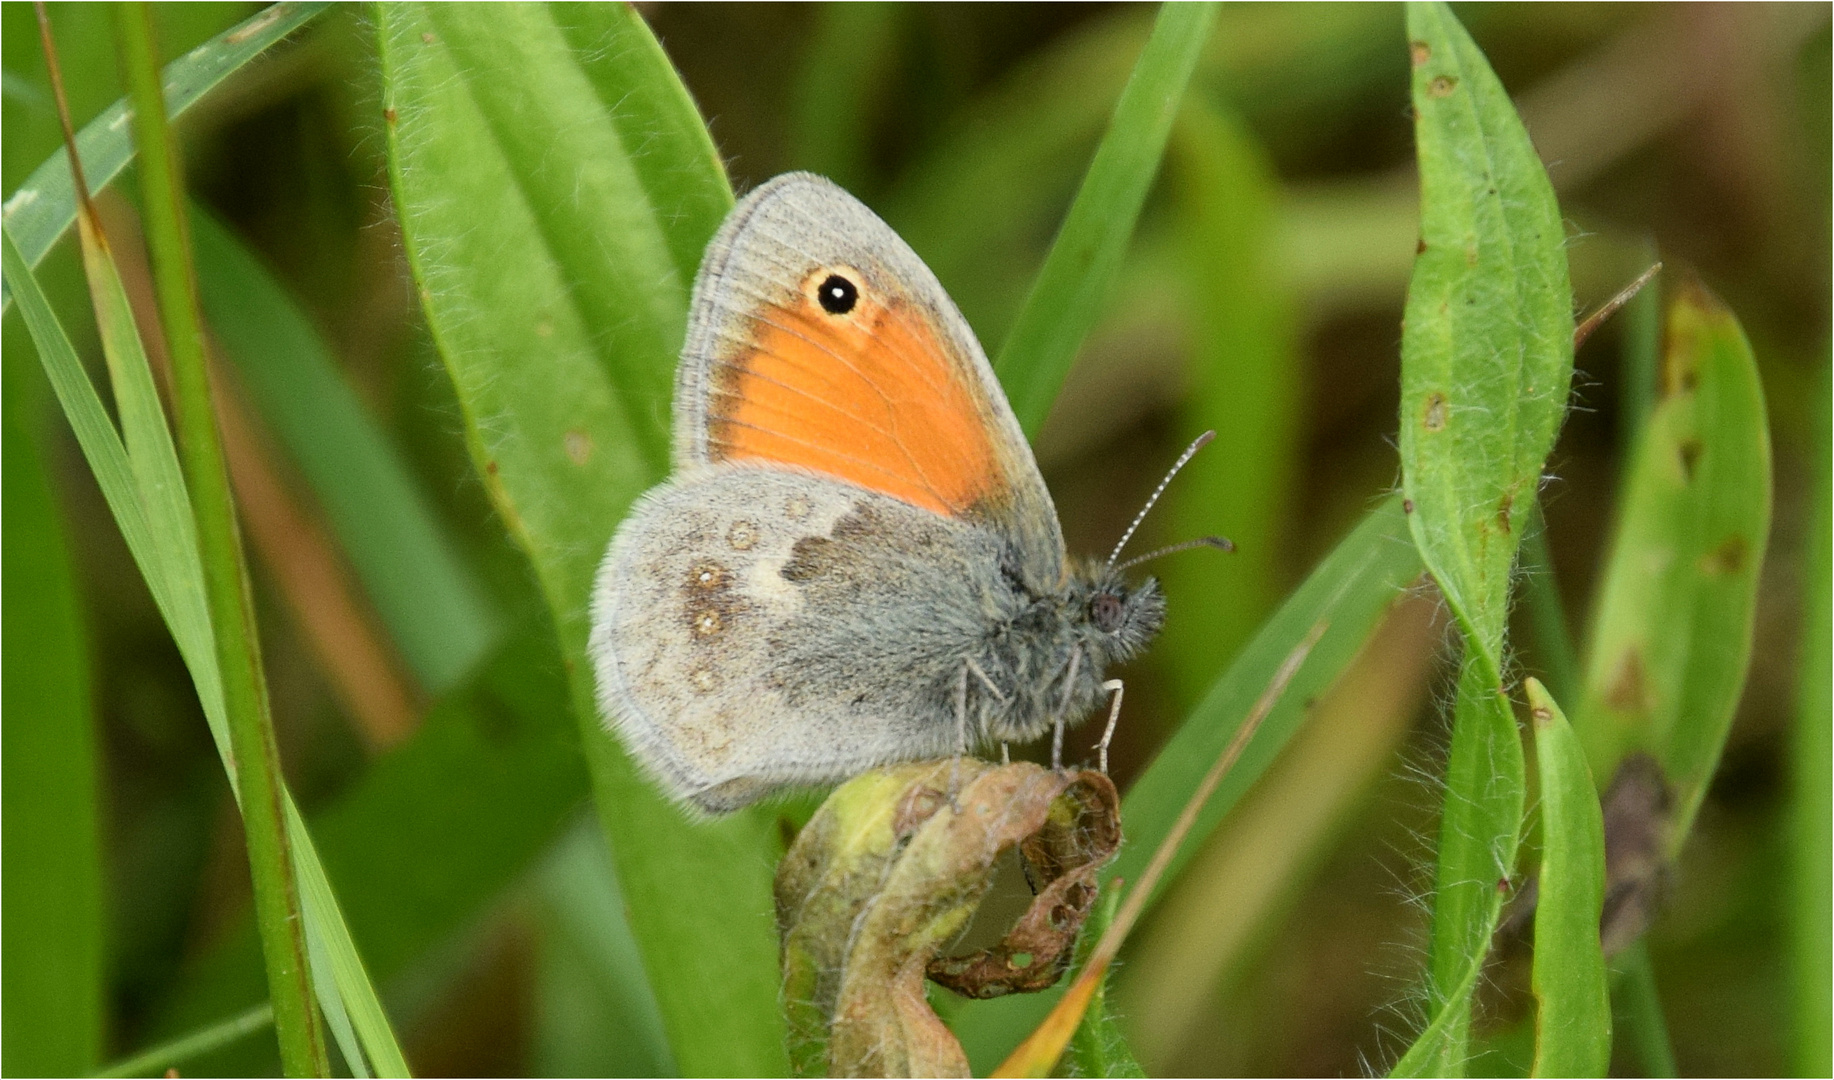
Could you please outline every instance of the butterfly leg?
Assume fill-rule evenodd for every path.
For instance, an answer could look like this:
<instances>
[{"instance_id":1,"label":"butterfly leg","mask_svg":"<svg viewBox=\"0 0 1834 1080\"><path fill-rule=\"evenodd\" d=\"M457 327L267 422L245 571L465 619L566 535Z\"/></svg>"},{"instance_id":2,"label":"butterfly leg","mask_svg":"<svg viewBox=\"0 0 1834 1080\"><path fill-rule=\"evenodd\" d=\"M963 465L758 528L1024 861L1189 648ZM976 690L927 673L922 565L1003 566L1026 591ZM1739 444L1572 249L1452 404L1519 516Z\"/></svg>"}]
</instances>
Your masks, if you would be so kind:
<instances>
[{"instance_id":1,"label":"butterfly leg","mask_svg":"<svg viewBox=\"0 0 1834 1080\"><path fill-rule=\"evenodd\" d=\"M1124 686L1121 679L1111 679L1103 683L1102 689L1111 693L1112 697L1108 720L1098 747L1099 759L1099 770L1106 775L1108 768L1108 749L1117 724L1122 702Z\"/></svg>"},{"instance_id":2,"label":"butterfly leg","mask_svg":"<svg viewBox=\"0 0 1834 1080\"><path fill-rule=\"evenodd\" d=\"M959 814L960 808L957 796L960 790L960 765L968 750L967 725L967 693L969 672L974 663L970 660L965 662L957 683L955 694L955 703L957 738L957 753L952 760L947 795L951 808Z\"/></svg>"},{"instance_id":3,"label":"butterfly leg","mask_svg":"<svg viewBox=\"0 0 1834 1080\"><path fill-rule=\"evenodd\" d=\"M1011 764L1009 743L1003 742L1001 744L1002 764L1006 765Z\"/></svg>"},{"instance_id":4,"label":"butterfly leg","mask_svg":"<svg viewBox=\"0 0 1834 1080\"><path fill-rule=\"evenodd\" d=\"M1061 771L1062 750L1066 720L1071 696L1079 670L1081 650L1079 645L1072 650L1068 665L1064 690L1053 726L1052 767L1054 771Z\"/></svg>"}]
</instances>

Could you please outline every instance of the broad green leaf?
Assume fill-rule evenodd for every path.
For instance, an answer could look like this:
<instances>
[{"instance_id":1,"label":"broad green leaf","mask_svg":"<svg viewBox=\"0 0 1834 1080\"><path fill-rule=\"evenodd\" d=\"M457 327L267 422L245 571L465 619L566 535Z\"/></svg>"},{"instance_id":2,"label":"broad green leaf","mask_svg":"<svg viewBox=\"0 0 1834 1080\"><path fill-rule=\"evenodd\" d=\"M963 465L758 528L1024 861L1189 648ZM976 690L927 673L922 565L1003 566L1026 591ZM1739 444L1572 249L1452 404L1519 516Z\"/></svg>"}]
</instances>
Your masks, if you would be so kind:
<instances>
[{"instance_id":1,"label":"broad green leaf","mask_svg":"<svg viewBox=\"0 0 1834 1080\"><path fill-rule=\"evenodd\" d=\"M491 648L499 629L488 599L443 532L431 502L390 440L353 391L312 323L256 256L211 215L195 207L191 218L200 292L209 326L269 425L306 478L383 622L424 688L437 696L455 684Z\"/></svg>"},{"instance_id":2,"label":"broad green leaf","mask_svg":"<svg viewBox=\"0 0 1834 1080\"><path fill-rule=\"evenodd\" d=\"M1396 1064L1390 1069L1388 1076L1396 1078L1462 1076L1463 1059L1469 1039L1469 1013L1459 1009L1439 1009ZM1448 1000L1468 1001L1476 988L1481 974L1481 966L1474 965L1465 973L1463 981L1447 989L1445 996Z\"/></svg>"},{"instance_id":3,"label":"broad green leaf","mask_svg":"<svg viewBox=\"0 0 1834 1080\"><path fill-rule=\"evenodd\" d=\"M1404 492L1412 504L1411 529L1426 563L1494 682L1500 682L1503 627L1515 550L1564 410L1572 368L1573 322L1561 217L1550 184L1507 94L1470 38L1443 4L1418 3L1408 7L1417 154L1421 187L1421 239L1409 289L1403 330L1400 441Z\"/></svg>"},{"instance_id":4,"label":"broad green leaf","mask_svg":"<svg viewBox=\"0 0 1834 1080\"><path fill-rule=\"evenodd\" d=\"M1464 29L1444 4L1412 3L1406 9L1421 195L1421 234L1404 314L1399 441L1410 526L1417 548L1463 632L1464 644L1439 840L1427 978L1428 1029L1396 1069L1461 1075L1468 1053L1470 998L1512 879L1525 793L1523 753L1503 681L1503 636L1516 549L1537 495L1543 464L1559 427L1572 371L1573 320L1562 224L1550 183L1506 92Z\"/></svg>"},{"instance_id":5,"label":"broad green leaf","mask_svg":"<svg viewBox=\"0 0 1834 1080\"><path fill-rule=\"evenodd\" d=\"M1168 540L1221 533L1236 543L1233 554L1198 553L1153 565L1177 605L1155 654L1169 663L1183 702L1194 704L1279 599L1286 564L1283 536L1299 452L1298 411L1301 384L1294 305L1278 274L1273 228L1279 190L1270 164L1252 136L1201 93L1190 93L1173 131L1168 170L1174 195L1174 223L1190 314L1182 425L1185 439L1215 429L1216 440L1185 467L1170 494Z\"/></svg>"},{"instance_id":6,"label":"broad green leaf","mask_svg":"<svg viewBox=\"0 0 1834 1080\"><path fill-rule=\"evenodd\" d=\"M1030 436L1037 433L1086 335L1099 317L1161 159L1179 103L1213 21L1214 4L1192 3L1163 5L1070 210L994 365L1022 427Z\"/></svg>"},{"instance_id":7,"label":"broad green leaf","mask_svg":"<svg viewBox=\"0 0 1834 1080\"><path fill-rule=\"evenodd\" d=\"M1731 312L1698 286L1687 286L1672 298L1657 402L1629 470L1591 629L1583 693L1574 720L1595 777L1610 777L1624 754L1643 749L1659 761L1675 795L1668 854L1678 853L1713 774L1740 695L1751 653L1758 579L1768 537L1771 499L1770 447L1763 395L1751 349Z\"/></svg>"},{"instance_id":8,"label":"broad green leaf","mask_svg":"<svg viewBox=\"0 0 1834 1080\"><path fill-rule=\"evenodd\" d=\"M1535 916L1532 984L1538 1003L1534 1076L1604 1076L1611 1056L1611 1006L1599 930L1604 899L1605 849L1602 808L1582 749L1562 711L1537 680L1528 679L1526 691L1533 722L1539 780L1539 807L1542 849Z\"/></svg>"},{"instance_id":9,"label":"broad green leaf","mask_svg":"<svg viewBox=\"0 0 1834 1080\"><path fill-rule=\"evenodd\" d=\"M162 75L168 115L180 117L226 78L331 5L320 2L280 2L266 8L167 66ZM36 169L5 202L3 222L29 265L34 267L75 222L76 206L67 155L61 148ZM122 171L135 155L127 102L123 98L78 132L77 144L91 191L100 191ZM0 311L11 304L13 296L10 284L0 291Z\"/></svg>"},{"instance_id":10,"label":"broad green leaf","mask_svg":"<svg viewBox=\"0 0 1834 1080\"><path fill-rule=\"evenodd\" d=\"M629 4L557 3L550 8L576 59L630 151L631 163L663 229L664 240L683 288L692 282L706 245L732 205L733 198L720 155L695 104L639 12Z\"/></svg>"},{"instance_id":11,"label":"broad green leaf","mask_svg":"<svg viewBox=\"0 0 1834 1080\"><path fill-rule=\"evenodd\" d=\"M1219 822L1270 765L1307 715L1307 704L1330 687L1359 651L1381 617L1422 572L1396 495L1379 505L1329 554L1251 640L1126 795L1122 814L1127 843L1102 879L1136 881L1191 796L1286 658L1322 622L1325 630L1232 769L1220 783L1157 887L1161 893L1196 853ZM1061 990L976 1003L963 1010L954 1026L978 1072L995 1066L1048 1012Z\"/></svg>"},{"instance_id":12,"label":"broad green leaf","mask_svg":"<svg viewBox=\"0 0 1834 1080\"><path fill-rule=\"evenodd\" d=\"M155 482L142 488L124 445L9 231L4 236L5 275L20 302L21 312L54 389L115 520L191 672L219 754L234 782L223 717L224 706L208 616L203 606L202 571L196 546L184 547L173 530L180 513L173 504L184 495L183 488L160 484L158 478L177 474L176 459L141 469ZM310 835L292 823L297 814L288 813L293 851L302 894L315 897L305 907L306 929L315 957L324 957L327 970L316 971L319 993L328 1015L348 1014L364 1054L382 1075L406 1075L406 1065L312 851ZM117 395L154 395L150 378L133 378L115 387ZM157 416L157 398L120 407L124 416ZM143 435L137 447L161 456L171 454L170 440ZM356 1069L363 1062L352 1047L346 1051Z\"/></svg>"},{"instance_id":13,"label":"broad green leaf","mask_svg":"<svg viewBox=\"0 0 1834 1080\"><path fill-rule=\"evenodd\" d=\"M44 393L23 327L7 326L2 463L5 531L0 538L8 585L1 599L4 673L0 678L0 790L4 796L4 844L0 846L0 945L0 1045L4 1055L0 1070L10 1075L81 1075L97 1066L104 1046L104 917L98 765L88 646L67 541L41 449Z\"/></svg>"},{"instance_id":14,"label":"broad green leaf","mask_svg":"<svg viewBox=\"0 0 1834 1080\"><path fill-rule=\"evenodd\" d=\"M690 822L640 777L599 721L585 649L591 576L616 524L633 498L663 475L671 373L685 326L688 282L672 253L704 245L718 221L712 214L663 213L677 198L665 174L646 171L643 162L702 160L701 184L724 186L703 133L679 123L684 92L655 44L617 51L648 31L632 17L607 47L641 69L621 76L650 90L606 103L591 61L605 50L565 35L544 9L388 6L380 9L379 31L393 188L423 306L466 416L468 441L487 490L511 534L527 552L553 611L587 759L631 918L679 1065L687 1073L777 1074L787 1068L777 1004L776 950L766 853L777 845L768 817L755 811L715 822ZM662 154L652 144L679 139L694 143ZM641 103L668 103L673 111L661 118Z\"/></svg>"},{"instance_id":15,"label":"broad green leaf","mask_svg":"<svg viewBox=\"0 0 1834 1080\"><path fill-rule=\"evenodd\" d=\"M1831 702L1830 658L1834 648L1830 630L1831 552L1830 520L1834 513L1830 492L1830 388L1826 363L1816 395L1808 460L1815 463L1810 512L1811 532L1804 554L1802 631L1799 640L1796 707L1790 757L1792 774L1791 807L1792 890L1790 916L1792 927L1793 996L1792 1065L1797 1075L1808 1076L1830 1071L1834 1045L1834 894L1834 836L1828 808L1834 801L1834 777L1829 764L1834 760L1834 706Z\"/></svg>"},{"instance_id":16,"label":"broad green leaf","mask_svg":"<svg viewBox=\"0 0 1834 1080\"><path fill-rule=\"evenodd\" d=\"M486 9L433 4L413 9L434 35L434 44L420 43L426 56L442 55L461 81L448 90L465 92L481 135L507 170L543 252L558 271L568 306L586 329L597 360L615 390L630 429L652 470L666 460L667 413L644 406L668 399L671 371L657 360L674 356L682 339L688 284L676 265L665 233L670 224L647 190L635 164L642 150L627 150L616 112L624 103L604 101L550 12L538 7ZM399 109L417 104L407 98L396 102L397 121L392 130L408 141ZM653 134L641 129L631 133L641 139ZM412 50L399 50L405 65Z\"/></svg>"},{"instance_id":17,"label":"broad green leaf","mask_svg":"<svg viewBox=\"0 0 1834 1080\"><path fill-rule=\"evenodd\" d=\"M1433 1022L1419 1040L1437 1040L1422 1059L1411 1048L1402 1061L1414 1060L1424 1074L1461 1075L1467 1055L1472 987L1477 985L1504 900L1515 885L1515 857L1525 798L1525 768L1523 751L1510 702L1468 642L1461 662L1439 835L1427 975L1428 1010ZM1395 1075L1409 1075L1398 1064Z\"/></svg>"}]
</instances>

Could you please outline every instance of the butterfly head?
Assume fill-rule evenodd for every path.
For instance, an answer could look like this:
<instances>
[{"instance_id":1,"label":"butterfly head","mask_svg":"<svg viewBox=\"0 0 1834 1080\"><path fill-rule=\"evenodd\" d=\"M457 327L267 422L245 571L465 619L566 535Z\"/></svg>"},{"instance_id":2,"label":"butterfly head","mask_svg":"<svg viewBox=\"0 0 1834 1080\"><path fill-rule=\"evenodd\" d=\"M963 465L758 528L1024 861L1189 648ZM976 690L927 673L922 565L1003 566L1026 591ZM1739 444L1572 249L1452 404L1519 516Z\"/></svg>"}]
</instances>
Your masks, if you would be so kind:
<instances>
[{"instance_id":1,"label":"butterfly head","mask_svg":"<svg viewBox=\"0 0 1834 1080\"><path fill-rule=\"evenodd\" d=\"M1099 662L1092 667L1098 672L1110 664L1123 662L1139 654L1159 634L1165 619L1165 597L1157 580L1149 577L1137 584L1128 581L1121 570L1107 563L1092 562L1073 573L1067 591L1067 606L1072 625L1076 628L1075 639L1087 656Z\"/></svg>"}]
</instances>

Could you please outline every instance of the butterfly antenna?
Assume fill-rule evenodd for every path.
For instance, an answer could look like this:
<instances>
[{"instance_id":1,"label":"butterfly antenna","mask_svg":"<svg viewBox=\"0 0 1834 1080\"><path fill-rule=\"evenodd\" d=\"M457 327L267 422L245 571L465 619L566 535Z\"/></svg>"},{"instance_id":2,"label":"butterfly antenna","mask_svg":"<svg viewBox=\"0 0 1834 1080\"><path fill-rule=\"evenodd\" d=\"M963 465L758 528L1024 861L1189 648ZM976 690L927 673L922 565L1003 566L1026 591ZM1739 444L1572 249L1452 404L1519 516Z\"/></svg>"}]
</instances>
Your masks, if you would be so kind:
<instances>
[{"instance_id":1,"label":"butterfly antenna","mask_svg":"<svg viewBox=\"0 0 1834 1080\"><path fill-rule=\"evenodd\" d=\"M1145 562L1167 555L1202 547L1211 548L1226 552L1233 552L1236 546L1228 538L1217 536L1207 536L1163 547L1143 555L1137 556L1119 564L1116 570L1125 570Z\"/></svg>"},{"instance_id":2,"label":"butterfly antenna","mask_svg":"<svg viewBox=\"0 0 1834 1080\"><path fill-rule=\"evenodd\" d=\"M1171 481L1196 453L1215 438L1216 432L1212 430L1201 434L1187 447L1155 489L1122 536L1106 561L1111 568L1120 554L1137 530L1146 516L1164 492Z\"/></svg>"}]
</instances>

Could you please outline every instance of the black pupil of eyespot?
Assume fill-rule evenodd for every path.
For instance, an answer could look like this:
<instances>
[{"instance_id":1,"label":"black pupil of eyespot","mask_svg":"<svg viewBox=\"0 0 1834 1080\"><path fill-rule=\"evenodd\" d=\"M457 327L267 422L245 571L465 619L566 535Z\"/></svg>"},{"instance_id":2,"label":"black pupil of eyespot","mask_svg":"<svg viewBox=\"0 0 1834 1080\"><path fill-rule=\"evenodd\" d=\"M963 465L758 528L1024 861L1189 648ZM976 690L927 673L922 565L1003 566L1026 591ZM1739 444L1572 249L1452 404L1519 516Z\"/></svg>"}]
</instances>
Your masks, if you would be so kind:
<instances>
[{"instance_id":1,"label":"black pupil of eyespot","mask_svg":"<svg viewBox=\"0 0 1834 1080\"><path fill-rule=\"evenodd\" d=\"M824 310L831 314L840 315L851 311L856 304L858 296L857 289L851 281L839 275L830 275L824 280L818 291L819 302Z\"/></svg>"}]
</instances>

